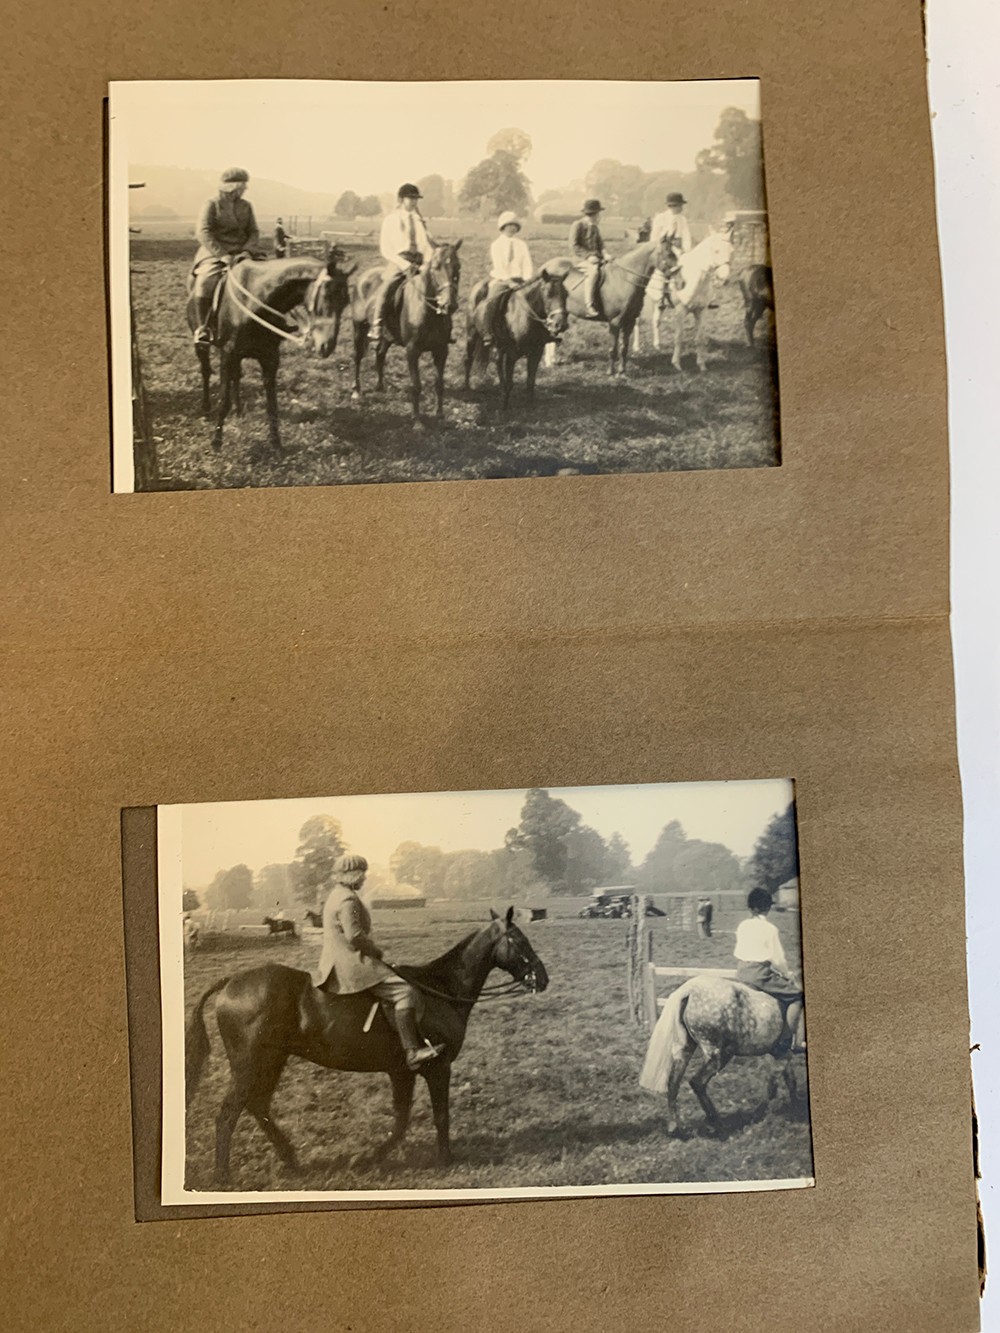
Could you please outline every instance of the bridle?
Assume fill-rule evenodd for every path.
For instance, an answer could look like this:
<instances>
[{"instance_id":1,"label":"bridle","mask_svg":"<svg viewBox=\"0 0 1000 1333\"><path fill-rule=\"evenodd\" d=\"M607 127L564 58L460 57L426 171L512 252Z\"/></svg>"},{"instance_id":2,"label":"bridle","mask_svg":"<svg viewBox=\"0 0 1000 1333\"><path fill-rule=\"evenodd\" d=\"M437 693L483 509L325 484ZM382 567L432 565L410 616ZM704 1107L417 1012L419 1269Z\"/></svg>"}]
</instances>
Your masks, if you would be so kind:
<instances>
[{"instance_id":1,"label":"bridle","mask_svg":"<svg viewBox=\"0 0 1000 1333\"><path fill-rule=\"evenodd\" d=\"M452 295L453 280L450 270L443 264L435 266L432 262L425 270L429 284L434 280L434 295L425 294L424 299L427 306L437 315L453 314L458 302L453 302ZM444 272L446 281L439 285L437 279L437 274Z\"/></svg>"},{"instance_id":2,"label":"bridle","mask_svg":"<svg viewBox=\"0 0 1000 1333\"><path fill-rule=\"evenodd\" d=\"M471 1007L480 1001L498 999L517 993L534 992L535 970L532 960L511 937L507 926L497 943L504 940L509 948L513 948L515 960L523 964L525 969L520 978L512 975L510 980L483 987L477 996L456 995L439 990L405 975L383 960L383 964L413 987L422 993L456 1003L466 1004ZM494 952L494 966L502 966L497 960Z\"/></svg>"},{"instance_id":3,"label":"bridle","mask_svg":"<svg viewBox=\"0 0 1000 1333\"><path fill-rule=\"evenodd\" d=\"M285 313L270 306L248 289L236 276L234 266L227 269L226 282L230 297L237 309L270 332L300 347L307 346L306 333L291 321ZM311 283L303 303L306 314L312 319L316 318L316 307L321 289L332 280L332 275L322 269ZM288 327L282 328L263 318L245 302L240 300L240 295L254 302L259 309L280 319ZM289 333L288 328L295 329Z\"/></svg>"}]
</instances>

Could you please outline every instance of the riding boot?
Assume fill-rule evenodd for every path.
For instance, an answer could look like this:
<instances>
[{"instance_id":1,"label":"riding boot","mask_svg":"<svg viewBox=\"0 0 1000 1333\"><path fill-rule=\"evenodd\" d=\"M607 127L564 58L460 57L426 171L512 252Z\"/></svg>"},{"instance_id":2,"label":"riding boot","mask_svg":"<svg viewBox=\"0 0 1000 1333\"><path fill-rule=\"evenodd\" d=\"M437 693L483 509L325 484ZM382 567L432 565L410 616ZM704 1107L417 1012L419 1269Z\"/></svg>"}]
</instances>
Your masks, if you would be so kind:
<instances>
[{"instance_id":1,"label":"riding boot","mask_svg":"<svg viewBox=\"0 0 1000 1333\"><path fill-rule=\"evenodd\" d=\"M397 1008L394 1012L395 1023L406 1054L407 1065L412 1070L420 1069L421 1065L440 1056L445 1048L443 1044L429 1045L422 1042L417 1027L415 1011L409 1008Z\"/></svg>"},{"instance_id":2,"label":"riding boot","mask_svg":"<svg viewBox=\"0 0 1000 1333\"><path fill-rule=\"evenodd\" d=\"M207 295L198 295L195 299L195 312L198 325L194 331L193 338L195 343L211 343L212 336L209 324L212 312L213 298L211 292Z\"/></svg>"}]
</instances>

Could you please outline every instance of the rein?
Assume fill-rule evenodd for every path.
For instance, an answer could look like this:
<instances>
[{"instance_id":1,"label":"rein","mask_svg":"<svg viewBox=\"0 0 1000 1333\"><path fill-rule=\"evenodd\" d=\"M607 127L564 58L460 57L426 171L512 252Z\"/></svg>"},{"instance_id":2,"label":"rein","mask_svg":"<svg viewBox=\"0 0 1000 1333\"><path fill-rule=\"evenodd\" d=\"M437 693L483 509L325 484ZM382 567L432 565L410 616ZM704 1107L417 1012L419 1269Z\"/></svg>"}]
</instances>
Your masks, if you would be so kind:
<instances>
[{"instance_id":1,"label":"rein","mask_svg":"<svg viewBox=\"0 0 1000 1333\"><path fill-rule=\"evenodd\" d=\"M383 964L393 973L422 993L453 1002L472 1006L481 1000L498 999L527 990L523 980L511 977L509 981L501 982L488 986L484 985L476 996L455 995L439 990L405 975L383 959ZM519 950L517 956L520 961L529 964L529 974L533 975L534 969L530 967L530 962ZM506 932L502 938L507 938Z\"/></svg>"},{"instance_id":2,"label":"rein","mask_svg":"<svg viewBox=\"0 0 1000 1333\"><path fill-rule=\"evenodd\" d=\"M300 347L305 346L305 336L293 325L297 332L292 333L276 326L259 315L235 295L230 295L233 302L243 313L266 329ZM227 273L227 283L240 293L256 303L260 309L281 319L284 323L291 324L286 314L273 308L251 292L237 279L232 268Z\"/></svg>"}]
</instances>

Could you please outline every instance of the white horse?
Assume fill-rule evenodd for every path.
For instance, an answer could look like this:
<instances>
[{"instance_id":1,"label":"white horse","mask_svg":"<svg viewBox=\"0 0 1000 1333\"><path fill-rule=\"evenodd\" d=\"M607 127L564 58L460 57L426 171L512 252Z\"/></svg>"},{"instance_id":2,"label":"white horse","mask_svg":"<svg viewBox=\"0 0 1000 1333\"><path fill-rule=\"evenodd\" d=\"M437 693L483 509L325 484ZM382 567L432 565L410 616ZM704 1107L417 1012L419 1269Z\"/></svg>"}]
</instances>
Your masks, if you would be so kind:
<instances>
[{"instance_id":1,"label":"white horse","mask_svg":"<svg viewBox=\"0 0 1000 1333\"><path fill-rule=\"evenodd\" d=\"M674 309L674 347L672 363L676 370L682 370L681 351L687 315L693 315L695 323L695 345L697 366L700 372L706 369L703 318L717 287L728 280L732 263L733 245L730 234L711 231L707 237L679 260L678 273L669 283ZM654 346L658 346L658 329L654 319Z\"/></svg>"}]
</instances>

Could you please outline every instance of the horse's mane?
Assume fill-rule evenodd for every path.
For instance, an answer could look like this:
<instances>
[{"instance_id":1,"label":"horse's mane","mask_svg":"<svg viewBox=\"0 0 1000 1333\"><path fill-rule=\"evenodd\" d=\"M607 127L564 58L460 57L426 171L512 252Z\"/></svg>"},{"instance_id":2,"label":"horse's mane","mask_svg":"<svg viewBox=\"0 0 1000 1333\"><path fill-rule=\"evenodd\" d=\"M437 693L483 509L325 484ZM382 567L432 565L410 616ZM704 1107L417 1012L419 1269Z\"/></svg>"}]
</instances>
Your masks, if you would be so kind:
<instances>
[{"instance_id":1,"label":"horse's mane","mask_svg":"<svg viewBox=\"0 0 1000 1333\"><path fill-rule=\"evenodd\" d=\"M289 283L301 281L311 282L326 268L321 260L309 257L294 257L292 258L263 261L254 266L249 282L244 279L244 284L258 296L265 300L272 294Z\"/></svg>"},{"instance_id":2,"label":"horse's mane","mask_svg":"<svg viewBox=\"0 0 1000 1333\"><path fill-rule=\"evenodd\" d=\"M418 965L407 965L399 969L409 975L429 983L434 981L445 982L454 977L454 964L480 931L472 931L437 958L427 963Z\"/></svg>"}]
</instances>

